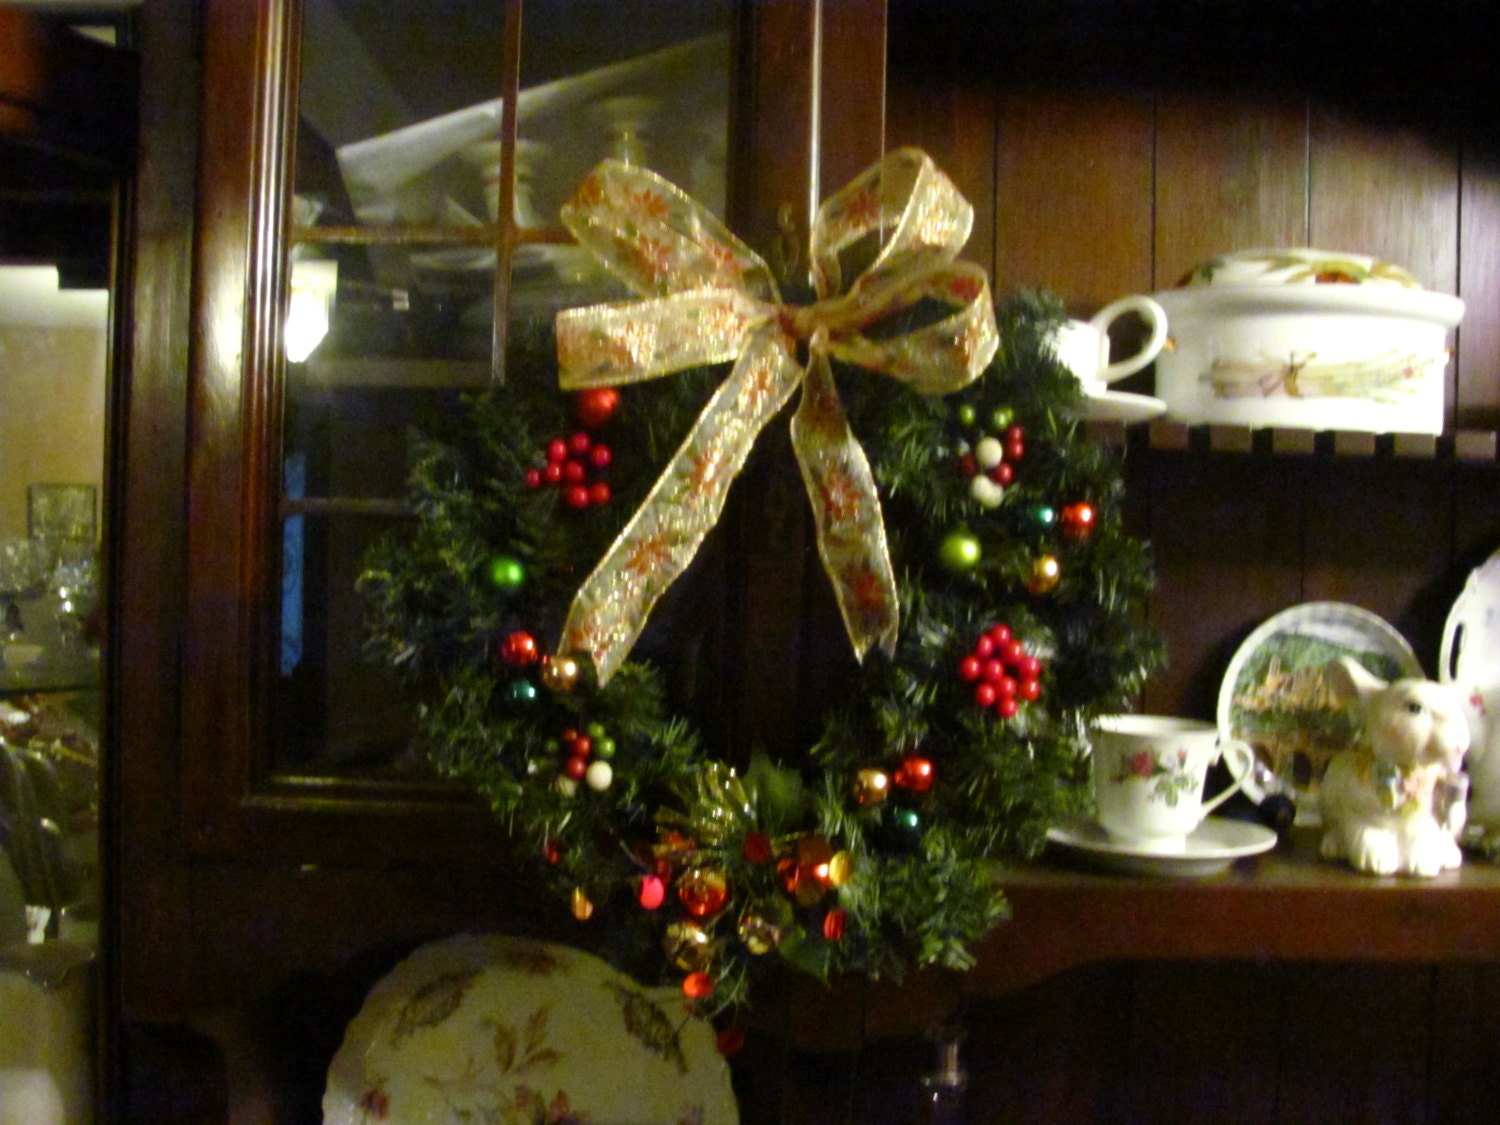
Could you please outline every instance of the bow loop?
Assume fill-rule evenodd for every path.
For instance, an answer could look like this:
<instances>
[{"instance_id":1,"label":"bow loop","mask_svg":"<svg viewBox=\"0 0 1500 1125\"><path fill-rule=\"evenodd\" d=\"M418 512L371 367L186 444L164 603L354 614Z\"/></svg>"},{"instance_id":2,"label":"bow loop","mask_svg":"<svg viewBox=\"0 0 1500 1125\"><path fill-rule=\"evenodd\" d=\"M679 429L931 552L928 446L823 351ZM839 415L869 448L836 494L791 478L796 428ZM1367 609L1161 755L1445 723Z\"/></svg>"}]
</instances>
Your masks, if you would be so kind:
<instances>
[{"instance_id":1,"label":"bow loop","mask_svg":"<svg viewBox=\"0 0 1500 1125\"><path fill-rule=\"evenodd\" d=\"M588 174L559 213L562 221L580 244L591 251L601 264L641 297L659 296L697 288L728 288L774 304L780 298L769 268L762 259L724 226L712 212L670 182L648 170L612 159L603 161Z\"/></svg>"}]
</instances>

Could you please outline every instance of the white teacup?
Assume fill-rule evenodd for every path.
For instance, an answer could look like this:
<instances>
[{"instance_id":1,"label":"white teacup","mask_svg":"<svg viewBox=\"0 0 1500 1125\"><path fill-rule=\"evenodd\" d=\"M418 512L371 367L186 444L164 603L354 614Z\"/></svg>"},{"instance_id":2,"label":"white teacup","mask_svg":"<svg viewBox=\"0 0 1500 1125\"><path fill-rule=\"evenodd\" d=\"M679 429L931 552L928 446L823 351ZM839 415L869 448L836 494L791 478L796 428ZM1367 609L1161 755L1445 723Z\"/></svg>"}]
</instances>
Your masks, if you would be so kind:
<instances>
[{"instance_id":1,"label":"white teacup","mask_svg":"<svg viewBox=\"0 0 1500 1125\"><path fill-rule=\"evenodd\" d=\"M1097 395L1106 390L1109 383L1139 371L1153 361L1166 344L1168 336L1167 316L1161 305L1148 296L1134 295L1121 298L1107 305L1088 321L1070 320L1059 327L1051 342L1060 362L1078 378L1086 395ZM1139 315L1150 327L1150 336L1136 354L1111 362L1109 328L1116 319L1131 313Z\"/></svg>"},{"instance_id":2,"label":"white teacup","mask_svg":"<svg viewBox=\"0 0 1500 1125\"><path fill-rule=\"evenodd\" d=\"M1182 852L1187 838L1210 812L1238 791L1256 763L1253 749L1244 741L1222 741L1214 724L1181 718L1125 714L1101 717L1090 733L1095 792L1099 822L1109 836L1126 844L1161 853ZM1208 769L1222 756L1228 757L1232 784L1208 801L1202 799Z\"/></svg>"}]
</instances>

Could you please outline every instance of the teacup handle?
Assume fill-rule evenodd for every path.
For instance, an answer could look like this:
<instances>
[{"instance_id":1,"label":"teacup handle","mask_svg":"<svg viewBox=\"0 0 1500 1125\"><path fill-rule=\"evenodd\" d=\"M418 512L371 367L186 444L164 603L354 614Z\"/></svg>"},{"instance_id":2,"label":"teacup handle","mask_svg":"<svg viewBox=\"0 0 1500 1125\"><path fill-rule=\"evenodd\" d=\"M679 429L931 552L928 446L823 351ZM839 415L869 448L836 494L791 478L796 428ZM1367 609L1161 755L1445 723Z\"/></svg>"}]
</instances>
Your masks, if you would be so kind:
<instances>
[{"instance_id":1,"label":"teacup handle","mask_svg":"<svg viewBox=\"0 0 1500 1125\"><path fill-rule=\"evenodd\" d=\"M1255 750L1248 743L1240 740L1230 740L1220 743L1220 756L1229 759L1228 766L1232 781L1230 785L1211 799L1203 801L1201 813L1204 817L1242 789L1245 781L1252 773L1256 762Z\"/></svg>"},{"instance_id":2,"label":"teacup handle","mask_svg":"<svg viewBox=\"0 0 1500 1125\"><path fill-rule=\"evenodd\" d=\"M1150 326L1151 336L1139 352L1132 356L1106 365L1098 376L1105 382L1110 382L1141 370L1156 358L1166 344L1168 336L1167 316L1164 309L1150 297L1142 295L1132 295L1118 299L1105 306L1088 322L1108 340L1108 327L1118 318L1129 313L1136 313Z\"/></svg>"}]
</instances>

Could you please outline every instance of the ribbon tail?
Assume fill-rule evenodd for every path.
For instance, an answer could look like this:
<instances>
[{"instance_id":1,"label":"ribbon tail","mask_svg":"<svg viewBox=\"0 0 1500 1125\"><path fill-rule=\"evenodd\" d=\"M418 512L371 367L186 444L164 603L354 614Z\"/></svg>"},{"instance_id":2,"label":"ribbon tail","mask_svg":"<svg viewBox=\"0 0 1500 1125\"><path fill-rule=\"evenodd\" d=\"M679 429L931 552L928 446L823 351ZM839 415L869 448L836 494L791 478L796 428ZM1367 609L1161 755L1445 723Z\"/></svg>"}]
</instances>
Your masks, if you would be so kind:
<instances>
[{"instance_id":1,"label":"ribbon tail","mask_svg":"<svg viewBox=\"0 0 1500 1125\"><path fill-rule=\"evenodd\" d=\"M792 422L791 437L814 514L820 556L833 588L856 659L862 661L871 646L877 646L889 656L894 654L899 631L899 598L890 558L877 491L866 455L848 425L826 355L816 350L803 381L802 399Z\"/></svg>"},{"instance_id":2,"label":"ribbon tail","mask_svg":"<svg viewBox=\"0 0 1500 1125\"><path fill-rule=\"evenodd\" d=\"M731 372L710 399L649 494L574 597L558 646L558 653L584 653L592 658L599 684L606 683L630 653L656 601L685 570L721 514L730 485L743 466L760 431L790 399L802 377L802 370L785 352L777 326L768 323L752 331L746 347Z\"/></svg>"}]
</instances>

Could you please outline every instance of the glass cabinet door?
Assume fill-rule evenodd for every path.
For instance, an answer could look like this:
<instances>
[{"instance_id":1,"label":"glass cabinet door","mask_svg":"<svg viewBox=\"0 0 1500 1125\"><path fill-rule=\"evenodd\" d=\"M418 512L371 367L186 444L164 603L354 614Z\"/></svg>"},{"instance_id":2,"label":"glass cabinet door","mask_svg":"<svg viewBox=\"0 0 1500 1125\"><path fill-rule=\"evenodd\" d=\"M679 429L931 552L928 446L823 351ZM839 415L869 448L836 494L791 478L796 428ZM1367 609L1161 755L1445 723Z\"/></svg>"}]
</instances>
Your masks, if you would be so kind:
<instances>
[{"instance_id":1,"label":"glass cabinet door","mask_svg":"<svg viewBox=\"0 0 1500 1125\"><path fill-rule=\"evenodd\" d=\"M361 658L362 618L354 583L375 540L401 535L408 522L405 487L414 433L439 431L470 394L517 376L549 377L548 328L558 308L628 296L563 230L557 212L583 175L606 155L651 167L723 214L730 64L730 0L454 0L416 5L400 0L305 0L288 20L296 46L285 58L290 175L279 381L272 377L267 468L279 474L279 555L266 570L272 586L269 774L308 777L398 778L423 772L406 750L412 707L383 669Z\"/></svg>"}]
</instances>

